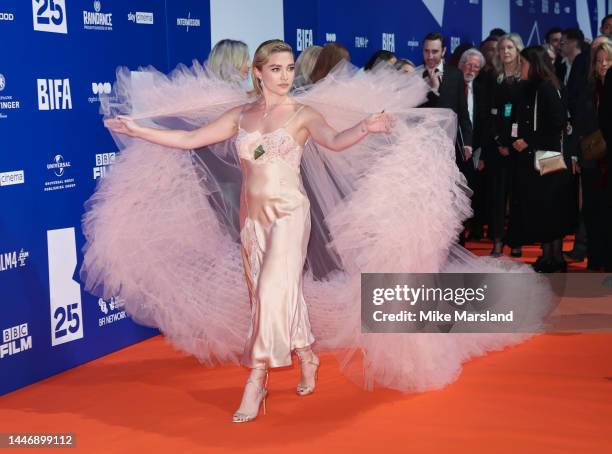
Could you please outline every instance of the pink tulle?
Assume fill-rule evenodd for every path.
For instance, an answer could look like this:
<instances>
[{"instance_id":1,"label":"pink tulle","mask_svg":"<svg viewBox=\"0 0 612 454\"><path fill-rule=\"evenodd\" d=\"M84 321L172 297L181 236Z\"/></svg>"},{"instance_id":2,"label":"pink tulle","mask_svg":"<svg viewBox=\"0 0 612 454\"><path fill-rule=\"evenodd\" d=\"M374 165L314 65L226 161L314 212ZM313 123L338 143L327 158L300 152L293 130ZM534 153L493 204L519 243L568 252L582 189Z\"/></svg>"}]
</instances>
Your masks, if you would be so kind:
<instances>
[{"instance_id":1,"label":"pink tulle","mask_svg":"<svg viewBox=\"0 0 612 454\"><path fill-rule=\"evenodd\" d=\"M392 135L372 135L342 153L332 153L308 141L302 160L302 174L311 197L313 226L304 291L317 350L337 352L343 372L368 389L379 386L410 392L441 388L457 378L464 360L526 340L529 334L371 334L361 332L360 279L361 272L473 272L532 273L526 266L505 260L480 259L454 243L463 221L471 214L469 192L464 178L455 165L454 136L456 121L451 110L414 108L425 99L427 88L421 78L383 68L363 74L346 64L318 83L293 94L299 102L319 110L336 130L352 126L370 113L386 110L398 119ZM117 138L121 151L109 175L100 181L83 217L83 230L87 240L81 273L88 291L103 296L121 296L127 311L139 323L159 327L172 344L207 364L239 362L248 329L250 313L235 222L239 190L238 162L233 140L195 152L172 150L138 140ZM211 121L227 109L249 101L237 86L213 79L198 64L192 68L180 67L168 77L148 67L135 77L126 70L119 70L114 99L102 102L105 115L129 114L162 127L194 128ZM530 285L512 291L501 305L532 304L550 299L550 289L533 273Z\"/></svg>"}]
</instances>

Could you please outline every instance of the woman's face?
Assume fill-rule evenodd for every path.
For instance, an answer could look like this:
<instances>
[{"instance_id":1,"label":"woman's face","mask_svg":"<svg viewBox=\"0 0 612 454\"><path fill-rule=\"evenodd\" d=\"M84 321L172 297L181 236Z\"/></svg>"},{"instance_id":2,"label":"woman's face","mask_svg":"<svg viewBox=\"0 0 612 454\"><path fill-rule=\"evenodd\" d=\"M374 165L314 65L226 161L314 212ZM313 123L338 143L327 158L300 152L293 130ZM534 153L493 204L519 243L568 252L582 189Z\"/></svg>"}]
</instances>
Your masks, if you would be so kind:
<instances>
[{"instance_id":1,"label":"woman's face","mask_svg":"<svg viewBox=\"0 0 612 454\"><path fill-rule=\"evenodd\" d=\"M397 60L397 58L396 57L392 57L390 58L392 59L388 60L388 64L392 66L396 64Z\"/></svg>"},{"instance_id":2,"label":"woman's face","mask_svg":"<svg viewBox=\"0 0 612 454\"><path fill-rule=\"evenodd\" d=\"M286 95L291 88L294 80L294 76L295 64L292 52L279 52L271 55L268 60L261 69L253 68L256 77L262 80L263 84L263 90L278 95Z\"/></svg>"},{"instance_id":3,"label":"woman's face","mask_svg":"<svg viewBox=\"0 0 612 454\"><path fill-rule=\"evenodd\" d=\"M411 73L414 72L415 69L414 66L413 66L409 64L404 64L401 68L401 70L407 73Z\"/></svg>"},{"instance_id":4,"label":"woman's face","mask_svg":"<svg viewBox=\"0 0 612 454\"><path fill-rule=\"evenodd\" d=\"M596 54L595 67L595 74L602 82L605 78L606 74L612 63L612 61L609 57L607 53L604 49L600 49Z\"/></svg>"},{"instance_id":5,"label":"woman's face","mask_svg":"<svg viewBox=\"0 0 612 454\"><path fill-rule=\"evenodd\" d=\"M524 58L521 59L520 68L520 76L522 80L528 80L529 78L530 63Z\"/></svg>"},{"instance_id":6,"label":"woman's face","mask_svg":"<svg viewBox=\"0 0 612 454\"><path fill-rule=\"evenodd\" d=\"M516 61L518 56L518 52L516 47L513 42L509 39L505 39L499 43L498 49L500 61L504 64L508 64L512 63Z\"/></svg>"}]
</instances>

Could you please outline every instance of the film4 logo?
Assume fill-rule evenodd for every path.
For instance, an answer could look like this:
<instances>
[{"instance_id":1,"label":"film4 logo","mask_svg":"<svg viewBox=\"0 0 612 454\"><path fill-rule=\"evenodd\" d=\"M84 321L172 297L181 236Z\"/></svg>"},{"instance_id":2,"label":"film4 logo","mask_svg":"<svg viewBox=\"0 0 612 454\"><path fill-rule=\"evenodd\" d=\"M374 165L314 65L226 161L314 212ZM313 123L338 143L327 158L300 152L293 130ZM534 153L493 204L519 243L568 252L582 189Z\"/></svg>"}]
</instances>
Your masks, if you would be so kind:
<instances>
[{"instance_id":1,"label":"film4 logo","mask_svg":"<svg viewBox=\"0 0 612 454\"><path fill-rule=\"evenodd\" d=\"M67 34L66 0L32 0L33 20L34 31L49 32Z\"/></svg>"}]
</instances>

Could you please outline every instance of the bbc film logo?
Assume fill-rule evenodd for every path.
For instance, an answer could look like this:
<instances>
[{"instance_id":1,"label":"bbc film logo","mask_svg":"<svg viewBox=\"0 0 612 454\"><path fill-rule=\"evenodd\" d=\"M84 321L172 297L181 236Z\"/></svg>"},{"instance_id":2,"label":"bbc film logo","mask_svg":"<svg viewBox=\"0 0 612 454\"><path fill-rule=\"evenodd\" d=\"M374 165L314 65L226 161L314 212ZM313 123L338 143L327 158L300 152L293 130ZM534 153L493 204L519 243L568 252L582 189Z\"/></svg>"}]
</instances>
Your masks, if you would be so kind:
<instances>
[{"instance_id":1,"label":"bbc film logo","mask_svg":"<svg viewBox=\"0 0 612 454\"><path fill-rule=\"evenodd\" d=\"M402 274L365 273L361 275L361 332L376 333L528 333L553 332L612 332L612 273L562 273L542 274L531 272L508 272L504 273L424 273ZM584 313L584 299L589 301L589 314Z\"/></svg>"}]
</instances>

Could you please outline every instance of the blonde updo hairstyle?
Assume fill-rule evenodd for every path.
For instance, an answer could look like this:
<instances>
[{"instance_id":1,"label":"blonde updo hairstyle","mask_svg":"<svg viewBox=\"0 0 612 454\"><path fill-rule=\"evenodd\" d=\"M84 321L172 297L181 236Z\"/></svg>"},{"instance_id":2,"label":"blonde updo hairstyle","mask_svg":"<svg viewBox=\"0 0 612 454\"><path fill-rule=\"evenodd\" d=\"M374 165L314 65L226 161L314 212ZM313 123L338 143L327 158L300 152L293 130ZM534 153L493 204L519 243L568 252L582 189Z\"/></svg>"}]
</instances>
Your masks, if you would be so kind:
<instances>
[{"instance_id":1,"label":"blonde updo hairstyle","mask_svg":"<svg viewBox=\"0 0 612 454\"><path fill-rule=\"evenodd\" d=\"M260 80L256 75L254 69L256 68L260 71L262 71L263 66L267 63L271 55L276 54L274 53L288 52L293 55L293 51L290 45L282 40L275 39L263 42L257 49L253 57L252 68L253 66L252 77L254 90L254 94L258 95L262 95L263 93L262 85Z\"/></svg>"}]
</instances>

